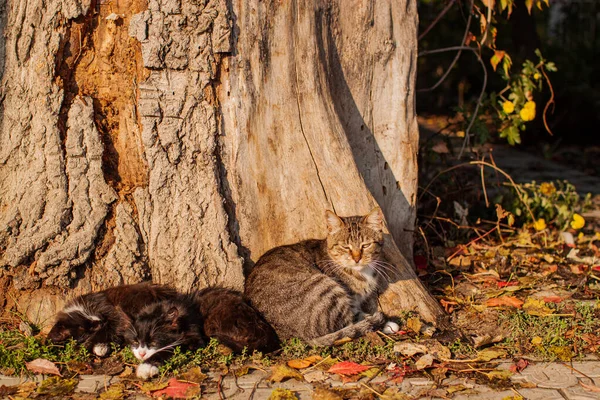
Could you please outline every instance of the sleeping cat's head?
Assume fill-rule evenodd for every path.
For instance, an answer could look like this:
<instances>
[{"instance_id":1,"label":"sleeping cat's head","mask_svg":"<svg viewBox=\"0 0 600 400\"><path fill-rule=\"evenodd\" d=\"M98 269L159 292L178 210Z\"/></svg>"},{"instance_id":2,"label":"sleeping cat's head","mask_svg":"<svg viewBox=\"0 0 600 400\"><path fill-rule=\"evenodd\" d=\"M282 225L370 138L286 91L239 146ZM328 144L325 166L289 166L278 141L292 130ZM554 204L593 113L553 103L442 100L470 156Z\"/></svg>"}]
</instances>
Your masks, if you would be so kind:
<instances>
[{"instance_id":1,"label":"sleeping cat's head","mask_svg":"<svg viewBox=\"0 0 600 400\"><path fill-rule=\"evenodd\" d=\"M143 308L132 322L124 334L126 341L130 344L134 356L140 360L148 360L156 354L172 352L175 347L186 343L190 335L190 330L196 330L196 325L195 321L190 322L191 317L187 306L184 302L168 300L151 304Z\"/></svg>"},{"instance_id":2,"label":"sleeping cat's head","mask_svg":"<svg viewBox=\"0 0 600 400\"><path fill-rule=\"evenodd\" d=\"M329 256L340 266L358 271L371 264L378 261L381 253L381 249L383 242L383 217L380 209L376 208L365 216L339 217L334 213L330 211L326 212L328 235L326 240Z\"/></svg>"}]
</instances>

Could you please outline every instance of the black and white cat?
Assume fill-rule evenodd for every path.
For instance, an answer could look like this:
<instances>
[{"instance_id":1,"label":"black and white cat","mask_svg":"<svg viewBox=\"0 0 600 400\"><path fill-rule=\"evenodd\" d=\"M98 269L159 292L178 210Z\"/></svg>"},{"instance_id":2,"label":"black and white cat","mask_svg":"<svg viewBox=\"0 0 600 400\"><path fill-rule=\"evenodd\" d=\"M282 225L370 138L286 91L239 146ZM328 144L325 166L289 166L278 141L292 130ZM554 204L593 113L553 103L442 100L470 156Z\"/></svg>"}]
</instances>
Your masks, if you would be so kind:
<instances>
[{"instance_id":1,"label":"black and white cat","mask_svg":"<svg viewBox=\"0 0 600 400\"><path fill-rule=\"evenodd\" d=\"M154 284L146 282L137 284L116 286L99 292L91 293L76 297L67 303L64 309L57 314L56 321L48 335L48 339L55 343L60 343L72 338L97 356L105 356L110 351L109 343L122 344L127 321L135 317L136 313L146 304L165 300L177 297L177 291L167 286Z\"/></svg>"},{"instance_id":2,"label":"black and white cat","mask_svg":"<svg viewBox=\"0 0 600 400\"><path fill-rule=\"evenodd\" d=\"M178 298L155 303L144 307L131 322L131 326L126 330L125 339L131 346L133 354L143 362L137 367L136 374L139 378L148 379L158 374L160 364L170 357L170 353L179 345L184 349L195 349L203 346L210 337L214 337L237 353L245 349L250 353L255 350L264 351L274 350L278 344L277 336L269 324L261 317L259 313L246 303L239 292L222 288L208 288L198 292L179 296Z\"/></svg>"}]
</instances>

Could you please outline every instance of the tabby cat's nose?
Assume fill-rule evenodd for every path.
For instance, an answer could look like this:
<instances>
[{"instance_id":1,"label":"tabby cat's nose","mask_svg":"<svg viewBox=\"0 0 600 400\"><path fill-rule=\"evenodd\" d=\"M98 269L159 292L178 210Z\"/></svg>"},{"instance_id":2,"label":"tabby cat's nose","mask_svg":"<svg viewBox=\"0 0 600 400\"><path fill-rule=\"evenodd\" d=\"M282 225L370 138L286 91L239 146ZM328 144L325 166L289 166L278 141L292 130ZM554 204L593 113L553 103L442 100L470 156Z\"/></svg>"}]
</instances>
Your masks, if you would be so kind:
<instances>
[{"instance_id":1,"label":"tabby cat's nose","mask_svg":"<svg viewBox=\"0 0 600 400\"><path fill-rule=\"evenodd\" d=\"M146 351L139 351L140 358L141 356L142 358L146 355Z\"/></svg>"},{"instance_id":2,"label":"tabby cat's nose","mask_svg":"<svg viewBox=\"0 0 600 400\"><path fill-rule=\"evenodd\" d=\"M360 260L362 255L362 251L354 251L353 249L352 254L353 261L354 260L357 264Z\"/></svg>"}]
</instances>

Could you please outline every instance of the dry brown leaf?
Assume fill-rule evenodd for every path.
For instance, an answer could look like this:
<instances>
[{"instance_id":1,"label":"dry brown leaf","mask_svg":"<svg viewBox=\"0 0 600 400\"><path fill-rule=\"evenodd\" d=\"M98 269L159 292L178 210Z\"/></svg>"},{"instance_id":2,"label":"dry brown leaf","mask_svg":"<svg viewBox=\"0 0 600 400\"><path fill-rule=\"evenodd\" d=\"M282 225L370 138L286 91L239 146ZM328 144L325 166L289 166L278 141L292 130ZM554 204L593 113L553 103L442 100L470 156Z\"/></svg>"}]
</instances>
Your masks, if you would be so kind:
<instances>
[{"instance_id":1,"label":"dry brown leaf","mask_svg":"<svg viewBox=\"0 0 600 400\"><path fill-rule=\"evenodd\" d=\"M434 359L433 355L430 354L426 354L421 357L415 362L415 366L417 370L422 370L429 367L433 365Z\"/></svg>"},{"instance_id":2,"label":"dry brown leaf","mask_svg":"<svg viewBox=\"0 0 600 400\"><path fill-rule=\"evenodd\" d=\"M322 360L322 357L321 357L317 355L313 356L307 357L303 359L296 359L288 361L287 364L289 367L297 369L302 369L307 368L316 362Z\"/></svg>"},{"instance_id":3,"label":"dry brown leaf","mask_svg":"<svg viewBox=\"0 0 600 400\"><path fill-rule=\"evenodd\" d=\"M312 397L313 400L343 400L343 397L337 393L331 390L326 389L321 387L318 387L314 389Z\"/></svg>"},{"instance_id":4,"label":"dry brown leaf","mask_svg":"<svg viewBox=\"0 0 600 400\"><path fill-rule=\"evenodd\" d=\"M522 307L524 311L526 311L529 315L538 316L545 316L553 314L553 310L547 307L544 301L528 297Z\"/></svg>"},{"instance_id":5,"label":"dry brown leaf","mask_svg":"<svg viewBox=\"0 0 600 400\"><path fill-rule=\"evenodd\" d=\"M406 342L402 342L400 343L396 343L393 348L394 352L410 357L416 354L422 353L424 354L428 352L428 348L424 345Z\"/></svg>"},{"instance_id":6,"label":"dry brown leaf","mask_svg":"<svg viewBox=\"0 0 600 400\"><path fill-rule=\"evenodd\" d=\"M492 359L501 358L505 357L507 354L504 350L498 349L486 349L479 352L478 352L477 356L477 360L486 362L492 360Z\"/></svg>"},{"instance_id":7,"label":"dry brown leaf","mask_svg":"<svg viewBox=\"0 0 600 400\"><path fill-rule=\"evenodd\" d=\"M415 317L412 317L407 319L406 324L407 328L411 330L416 333L419 333L421 329L422 325L422 323L419 318Z\"/></svg>"},{"instance_id":8,"label":"dry brown leaf","mask_svg":"<svg viewBox=\"0 0 600 400\"><path fill-rule=\"evenodd\" d=\"M272 368L272 373L268 380L272 382L280 382L286 379L295 379L301 381L303 380L303 376L296 370L285 365L277 365Z\"/></svg>"},{"instance_id":9,"label":"dry brown leaf","mask_svg":"<svg viewBox=\"0 0 600 400\"><path fill-rule=\"evenodd\" d=\"M39 358L27 363L26 364L26 369L34 373L46 374L55 375L61 376L60 372L54 363L48 360Z\"/></svg>"},{"instance_id":10,"label":"dry brown leaf","mask_svg":"<svg viewBox=\"0 0 600 400\"><path fill-rule=\"evenodd\" d=\"M492 298L487 300L485 304L486 306L491 307L508 306L510 307L521 308L524 303L523 301L515 297L511 296L500 296L502 297Z\"/></svg>"}]
</instances>

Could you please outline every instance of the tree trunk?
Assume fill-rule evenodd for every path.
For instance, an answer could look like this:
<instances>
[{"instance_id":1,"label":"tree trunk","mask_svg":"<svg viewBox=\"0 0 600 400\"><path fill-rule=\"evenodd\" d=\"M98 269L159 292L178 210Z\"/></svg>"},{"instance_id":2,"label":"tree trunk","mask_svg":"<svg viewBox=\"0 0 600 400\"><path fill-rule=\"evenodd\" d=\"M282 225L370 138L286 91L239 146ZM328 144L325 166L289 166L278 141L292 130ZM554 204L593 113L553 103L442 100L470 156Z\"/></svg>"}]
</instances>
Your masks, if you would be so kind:
<instances>
[{"instance_id":1,"label":"tree trunk","mask_svg":"<svg viewBox=\"0 0 600 400\"><path fill-rule=\"evenodd\" d=\"M244 263L248 266L270 247L325 235L325 208L343 215L364 214L379 203L388 223L387 255L399 270L381 301L383 310L393 315L407 309L417 309L427 321L438 321L444 314L419 282L406 259L411 259L417 182L416 157L418 140L414 104L417 17L415 1L279 1L165 0L7 0L2 12L0 54L3 62L0 146L0 288L0 305L17 308L37 324L46 322L69 295L150 278L185 290L217 284L242 289Z\"/></svg>"}]
</instances>

